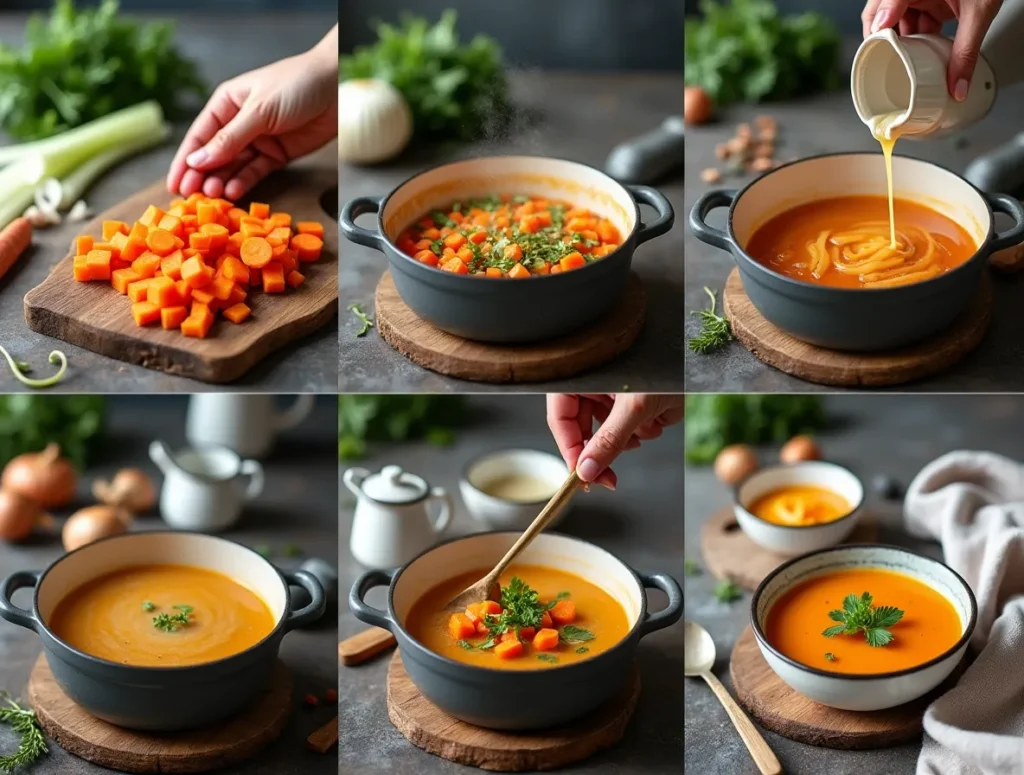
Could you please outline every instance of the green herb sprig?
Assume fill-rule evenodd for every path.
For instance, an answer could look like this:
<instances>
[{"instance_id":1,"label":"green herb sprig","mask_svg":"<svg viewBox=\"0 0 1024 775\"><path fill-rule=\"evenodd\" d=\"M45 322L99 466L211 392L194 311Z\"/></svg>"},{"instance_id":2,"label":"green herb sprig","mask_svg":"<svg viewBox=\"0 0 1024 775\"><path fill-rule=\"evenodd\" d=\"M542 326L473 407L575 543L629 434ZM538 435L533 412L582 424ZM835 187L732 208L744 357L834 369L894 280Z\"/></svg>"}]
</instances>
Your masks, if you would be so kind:
<instances>
[{"instance_id":1,"label":"green herb sprig","mask_svg":"<svg viewBox=\"0 0 1024 775\"><path fill-rule=\"evenodd\" d=\"M702 575L702 570L699 564L691 558L684 558L684 574L687 576L698 576Z\"/></svg>"},{"instance_id":2,"label":"green herb sprig","mask_svg":"<svg viewBox=\"0 0 1024 775\"><path fill-rule=\"evenodd\" d=\"M586 642L594 639L595 637L593 633L586 629L571 625L565 625L562 629L560 635L560 640L565 643L570 644L574 644Z\"/></svg>"},{"instance_id":3,"label":"green herb sprig","mask_svg":"<svg viewBox=\"0 0 1024 775\"><path fill-rule=\"evenodd\" d=\"M19 748L13 753L0 756L0 772L11 773L17 769L29 766L48 752L46 738L38 722L34 711L21 706L5 692L0 692L0 697L7 703L0 706L0 723L9 725L20 737Z\"/></svg>"},{"instance_id":4,"label":"green herb sprig","mask_svg":"<svg viewBox=\"0 0 1024 775\"><path fill-rule=\"evenodd\" d=\"M828 661L835 661L836 657L835 656L832 652L826 652L824 656L824 658Z\"/></svg>"},{"instance_id":5,"label":"green herb sprig","mask_svg":"<svg viewBox=\"0 0 1024 775\"><path fill-rule=\"evenodd\" d=\"M707 287L703 289L710 299L710 309L696 311L692 313L701 319L701 329L698 335L689 339L689 347L691 351L700 354L706 354L722 348L735 338L728 320L724 317L716 314L717 295Z\"/></svg>"},{"instance_id":6,"label":"green herb sprig","mask_svg":"<svg viewBox=\"0 0 1024 775\"><path fill-rule=\"evenodd\" d=\"M365 336L371 328L375 325L373 320L363 311L361 305L357 303L348 305L348 309L354 313L361 323L361 328L355 335L357 338Z\"/></svg>"},{"instance_id":7,"label":"green herb sprig","mask_svg":"<svg viewBox=\"0 0 1024 775\"><path fill-rule=\"evenodd\" d=\"M191 623L191 615L195 609L189 605L174 605L173 608L179 612L175 614L161 613L153 618L154 627L165 632L175 632Z\"/></svg>"},{"instance_id":8,"label":"green herb sprig","mask_svg":"<svg viewBox=\"0 0 1024 775\"><path fill-rule=\"evenodd\" d=\"M863 633L869 646L882 648L894 639L894 635L887 629L898 623L904 615L903 610L890 606L873 607L873 597L866 591L860 597L854 594L847 595L843 601L843 608L829 611L829 619L842 623L825 629L822 633L825 637L832 638L841 634L856 635Z\"/></svg>"},{"instance_id":9,"label":"green herb sprig","mask_svg":"<svg viewBox=\"0 0 1024 775\"><path fill-rule=\"evenodd\" d=\"M364 457L370 440L391 441L405 441L423 438L436 446L447 446L453 442L456 428L463 424L468 413L465 396L424 394L404 395L342 394L339 398L339 459L350 460Z\"/></svg>"},{"instance_id":10,"label":"green herb sprig","mask_svg":"<svg viewBox=\"0 0 1024 775\"><path fill-rule=\"evenodd\" d=\"M738 586L730 579L725 579L716 584L713 591L714 597L720 602L728 604L741 597L741 592Z\"/></svg>"},{"instance_id":11,"label":"green herb sprig","mask_svg":"<svg viewBox=\"0 0 1024 775\"><path fill-rule=\"evenodd\" d=\"M29 388L38 389L50 387L62 381L67 371L68 363L66 355L60 351L51 351L48 359L51 364L59 367L58 371L50 377L39 379L31 378L25 375L32 372L32 368L24 362L15 360L4 347L0 346L0 353L6 360L15 378Z\"/></svg>"}]
</instances>

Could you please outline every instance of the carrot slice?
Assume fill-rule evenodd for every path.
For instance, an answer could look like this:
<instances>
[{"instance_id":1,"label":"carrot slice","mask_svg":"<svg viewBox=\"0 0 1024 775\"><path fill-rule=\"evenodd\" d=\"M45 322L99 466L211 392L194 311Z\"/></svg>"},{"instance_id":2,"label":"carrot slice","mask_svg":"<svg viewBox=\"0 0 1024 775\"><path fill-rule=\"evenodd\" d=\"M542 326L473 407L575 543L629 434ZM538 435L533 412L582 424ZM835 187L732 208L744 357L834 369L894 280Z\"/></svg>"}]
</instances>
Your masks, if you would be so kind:
<instances>
[{"instance_id":1,"label":"carrot slice","mask_svg":"<svg viewBox=\"0 0 1024 775\"><path fill-rule=\"evenodd\" d=\"M295 229L298 234L310 234L316 236L322 240L324 236L324 225L318 222L306 221L300 221L295 224Z\"/></svg>"},{"instance_id":2,"label":"carrot slice","mask_svg":"<svg viewBox=\"0 0 1024 775\"><path fill-rule=\"evenodd\" d=\"M550 615L552 620L557 624L563 625L572 623L576 618L575 604L572 601L564 600L559 602L550 609Z\"/></svg>"},{"instance_id":3,"label":"carrot slice","mask_svg":"<svg viewBox=\"0 0 1024 775\"><path fill-rule=\"evenodd\" d=\"M261 269L269 264L272 260L273 250L272 246L264 239L260 237L250 237L241 244L240 256L243 262L249 267Z\"/></svg>"},{"instance_id":4,"label":"carrot slice","mask_svg":"<svg viewBox=\"0 0 1024 775\"><path fill-rule=\"evenodd\" d=\"M559 634L557 630L548 628L543 628L534 635L532 642L535 649L542 651L548 651L553 650L557 647L559 640Z\"/></svg>"},{"instance_id":5,"label":"carrot slice","mask_svg":"<svg viewBox=\"0 0 1024 775\"><path fill-rule=\"evenodd\" d=\"M300 261L305 262L311 262L315 261L320 257L323 246L323 240L312 234L301 233L293 237L290 244L290 248L296 252Z\"/></svg>"}]
</instances>

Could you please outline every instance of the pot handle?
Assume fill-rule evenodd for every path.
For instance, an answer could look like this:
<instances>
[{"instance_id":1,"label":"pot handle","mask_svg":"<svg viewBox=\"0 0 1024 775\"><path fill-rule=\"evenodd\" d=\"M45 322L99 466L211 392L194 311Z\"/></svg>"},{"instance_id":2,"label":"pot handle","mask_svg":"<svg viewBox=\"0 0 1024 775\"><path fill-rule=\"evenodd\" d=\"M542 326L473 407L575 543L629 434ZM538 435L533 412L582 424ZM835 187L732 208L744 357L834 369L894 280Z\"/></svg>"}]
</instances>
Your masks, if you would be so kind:
<instances>
[{"instance_id":1,"label":"pot handle","mask_svg":"<svg viewBox=\"0 0 1024 775\"><path fill-rule=\"evenodd\" d=\"M991 243L991 251L996 252L1020 244L1024 238L1024 207L1017 198L1003 194L981 193L994 212L1000 212L1011 216L1015 222L1008 231L996 234Z\"/></svg>"},{"instance_id":2,"label":"pot handle","mask_svg":"<svg viewBox=\"0 0 1024 775\"><path fill-rule=\"evenodd\" d=\"M683 596L679 583L669 575L660 573L652 574L637 573L645 589L650 588L656 588L665 592L668 597L668 602L665 608L652 614L648 612L647 616L640 628L640 637L669 626L679 621L682 616Z\"/></svg>"},{"instance_id":3,"label":"pot handle","mask_svg":"<svg viewBox=\"0 0 1024 775\"><path fill-rule=\"evenodd\" d=\"M387 612L382 611L367 604L363 599L369 590L378 586L389 586L399 569L386 570L374 569L362 574L355 582L350 592L349 601L350 608L360 621L394 632L395 623Z\"/></svg>"},{"instance_id":4,"label":"pot handle","mask_svg":"<svg viewBox=\"0 0 1024 775\"><path fill-rule=\"evenodd\" d=\"M636 202L651 205L657 212L658 216L655 221L649 224L640 223L636 236L636 244L639 245L670 230L674 222L674 211L668 199L659 191L652 187L637 185L626 185L625 187Z\"/></svg>"},{"instance_id":5,"label":"pot handle","mask_svg":"<svg viewBox=\"0 0 1024 775\"><path fill-rule=\"evenodd\" d=\"M0 617L12 623L38 632L39 621L33 612L21 608L10 602L14 592L23 588L35 588L43 572L39 571L20 571L12 574L0 581Z\"/></svg>"},{"instance_id":6,"label":"pot handle","mask_svg":"<svg viewBox=\"0 0 1024 775\"><path fill-rule=\"evenodd\" d=\"M383 202L383 198L378 200L370 197L358 197L346 203L341 212L339 219L340 229L347 239L361 245L383 251L384 240L376 229L372 230L361 227L355 224L355 220L363 214L380 212Z\"/></svg>"},{"instance_id":7,"label":"pot handle","mask_svg":"<svg viewBox=\"0 0 1024 775\"><path fill-rule=\"evenodd\" d=\"M303 588L310 596L312 602L297 611L290 612L284 623L285 632L313 623L322 617L326 610L326 594L320 581L311 573L301 570L296 571L279 571L289 586L295 586Z\"/></svg>"},{"instance_id":8,"label":"pot handle","mask_svg":"<svg viewBox=\"0 0 1024 775\"><path fill-rule=\"evenodd\" d=\"M701 241L727 251L731 251L733 243L728 233L710 226L706 223L706 217L711 211L720 207L731 206L739 193L736 189L729 190L720 189L710 191L701 196L694 205L689 216L689 227L696 237Z\"/></svg>"}]
</instances>

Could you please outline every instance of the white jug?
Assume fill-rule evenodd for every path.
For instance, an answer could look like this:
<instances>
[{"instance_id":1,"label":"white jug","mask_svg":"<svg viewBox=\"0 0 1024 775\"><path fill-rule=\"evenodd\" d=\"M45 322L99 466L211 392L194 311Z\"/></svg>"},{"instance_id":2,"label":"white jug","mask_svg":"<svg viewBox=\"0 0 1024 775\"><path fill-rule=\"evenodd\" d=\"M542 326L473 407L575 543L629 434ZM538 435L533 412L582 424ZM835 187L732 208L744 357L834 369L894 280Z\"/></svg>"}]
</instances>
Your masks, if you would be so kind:
<instances>
[{"instance_id":1,"label":"white jug","mask_svg":"<svg viewBox=\"0 0 1024 775\"><path fill-rule=\"evenodd\" d=\"M173 455L162 441L152 441L149 450L150 457L165 476L160 496L160 514L168 525L176 529L204 532L219 532L232 527L238 520L244 503L259 496L263 489L264 479L262 466L256 460L245 460L232 450L222 446L210 446L181 450Z\"/></svg>"},{"instance_id":2,"label":"white jug","mask_svg":"<svg viewBox=\"0 0 1024 775\"><path fill-rule=\"evenodd\" d=\"M228 447L244 457L263 458L271 451L277 433L291 429L301 423L313 408L315 397L307 394L297 396L294 405L285 412L277 412L273 395L204 393L191 395L189 404L186 434L191 444L198 446L216 445Z\"/></svg>"},{"instance_id":3,"label":"white jug","mask_svg":"<svg viewBox=\"0 0 1024 775\"><path fill-rule=\"evenodd\" d=\"M442 487L431 488L424 479L392 465L386 466L377 474L361 468L348 468L343 477L344 484L358 498L350 538L350 549L356 560L368 568L391 568L403 565L434 544L449 524L453 506L449 495ZM432 516L430 506L434 501L440 504L436 516Z\"/></svg>"}]
</instances>

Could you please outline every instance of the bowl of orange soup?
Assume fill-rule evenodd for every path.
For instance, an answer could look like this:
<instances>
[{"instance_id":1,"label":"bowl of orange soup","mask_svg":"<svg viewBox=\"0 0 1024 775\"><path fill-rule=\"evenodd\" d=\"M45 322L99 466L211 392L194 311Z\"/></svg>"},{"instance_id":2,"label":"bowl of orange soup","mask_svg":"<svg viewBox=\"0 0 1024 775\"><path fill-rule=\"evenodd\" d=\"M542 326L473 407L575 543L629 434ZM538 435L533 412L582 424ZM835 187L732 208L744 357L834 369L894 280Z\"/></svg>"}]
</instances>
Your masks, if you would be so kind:
<instances>
[{"instance_id":1,"label":"bowl of orange soup","mask_svg":"<svg viewBox=\"0 0 1024 775\"><path fill-rule=\"evenodd\" d=\"M738 524L751 540L769 550L784 555L796 555L834 545L845 539L860 521L865 493L863 483L852 471L835 463L824 461L803 461L795 463L775 465L757 470L738 483L733 492L733 508Z\"/></svg>"},{"instance_id":2,"label":"bowl of orange soup","mask_svg":"<svg viewBox=\"0 0 1024 775\"><path fill-rule=\"evenodd\" d=\"M62 556L44 571L19 571L0 581L0 617L38 633L50 670L65 693L88 713L119 726L148 731L173 731L215 723L250 707L268 687L284 634L319 618L325 610L325 594L317 579L304 571L283 572L252 550L222 538L195 533L158 531L135 533L101 540ZM292 609L289 586L304 588L312 602L300 609ZM12 594L22 587L34 591L30 610L12 603Z\"/></svg>"},{"instance_id":3,"label":"bowl of orange soup","mask_svg":"<svg viewBox=\"0 0 1024 775\"><path fill-rule=\"evenodd\" d=\"M893 546L863 544L824 549L789 560L770 573L755 590L751 606L752 626L763 657L778 676L796 691L817 702L844 710L867 711L893 707L914 700L938 686L962 660L977 621L977 604L971 588L960 575L940 561Z\"/></svg>"},{"instance_id":4,"label":"bowl of orange soup","mask_svg":"<svg viewBox=\"0 0 1024 775\"><path fill-rule=\"evenodd\" d=\"M838 350L875 351L910 345L946 328L978 293L989 254L1024 242L1024 207L1013 197L982 192L956 174L930 162L901 156L893 157L893 212L890 218L885 164L881 153L839 153L808 158L780 166L739 190L713 190L700 197L690 213L689 225L696 238L733 254L747 297L769 322L807 343ZM706 223L709 212L727 206L727 226L721 230ZM994 213L1008 213L1015 223L1006 230L997 232Z\"/></svg>"},{"instance_id":5,"label":"bowl of orange soup","mask_svg":"<svg viewBox=\"0 0 1024 775\"><path fill-rule=\"evenodd\" d=\"M678 582L663 573L644 574L634 570L603 549L582 540L554 533L540 534L500 578L501 602L475 604L463 611L446 611L448 601L485 575L520 537L518 532L480 533L439 544L400 569L367 571L354 583L348 602L359 620L394 632L408 676L428 700L452 716L480 727L514 730L552 727L585 715L619 692L630 677L637 645L642 637L678 622L682 614L682 594ZM387 607L378 609L364 601L368 591L377 586L388 586ZM668 596L667 606L655 612L648 610L647 588L658 588Z\"/></svg>"}]
</instances>

